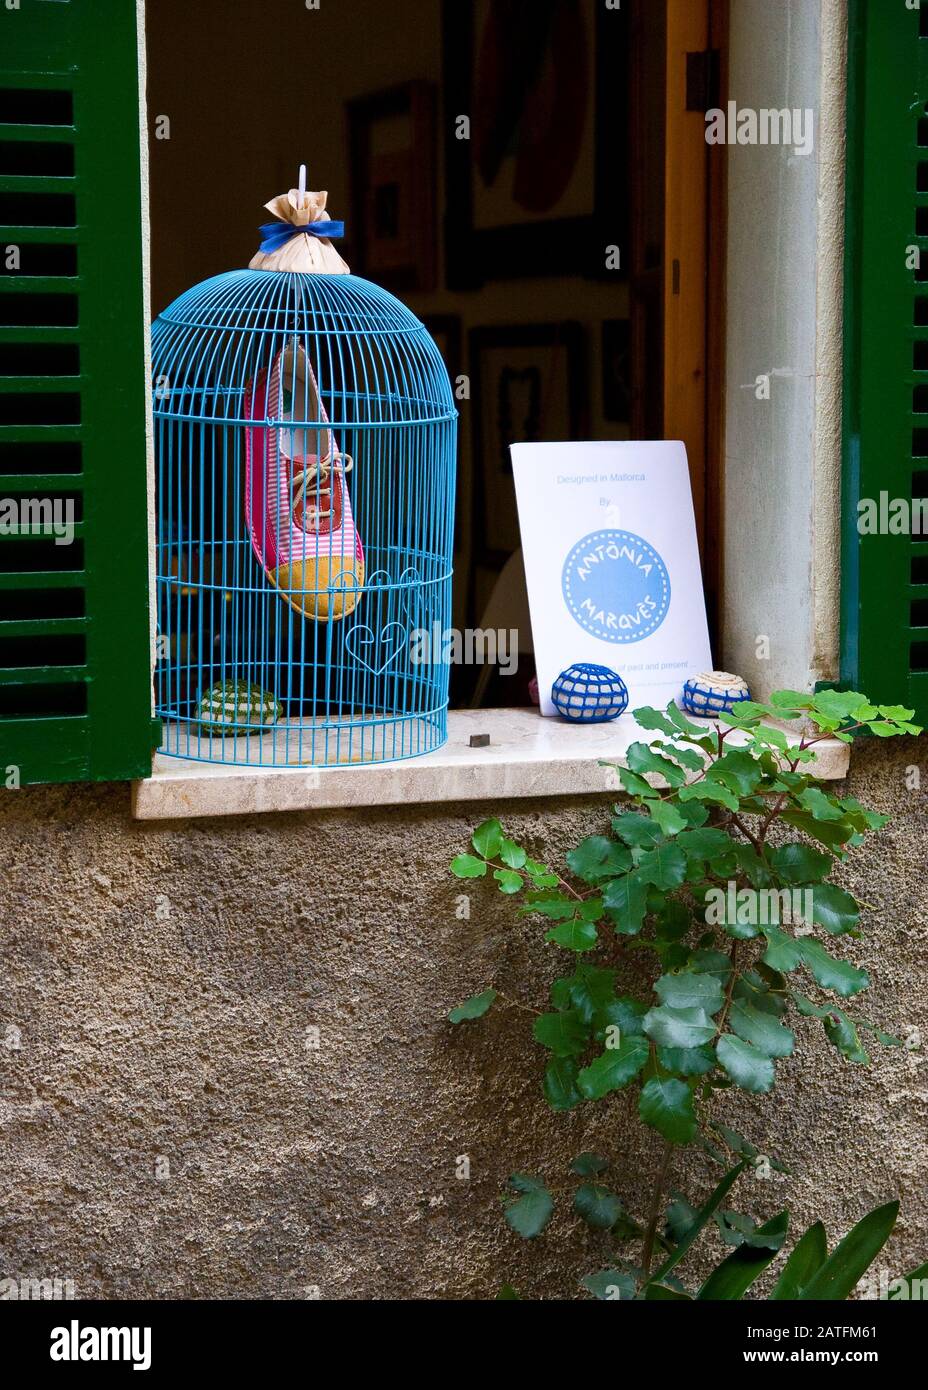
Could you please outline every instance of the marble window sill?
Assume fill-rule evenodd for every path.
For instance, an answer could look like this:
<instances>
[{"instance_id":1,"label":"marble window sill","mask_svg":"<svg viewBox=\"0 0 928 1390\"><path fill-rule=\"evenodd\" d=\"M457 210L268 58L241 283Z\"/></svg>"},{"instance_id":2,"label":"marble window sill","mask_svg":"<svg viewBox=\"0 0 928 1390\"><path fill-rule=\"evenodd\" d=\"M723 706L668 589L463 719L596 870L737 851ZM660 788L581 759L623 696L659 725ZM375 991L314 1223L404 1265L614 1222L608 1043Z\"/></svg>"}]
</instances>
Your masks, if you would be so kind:
<instances>
[{"instance_id":1,"label":"marble window sill","mask_svg":"<svg viewBox=\"0 0 928 1390\"><path fill-rule=\"evenodd\" d=\"M155 756L152 777L133 783L132 810L135 818L149 820L338 808L352 808L594 794L620 790L615 770L601 765L603 758L621 764L629 743L654 736L643 732L629 713L613 723L577 726L524 709L454 710L449 715L449 737L442 749L410 759L346 767L247 767ZM820 780L839 780L848 772L849 748L839 740L829 739L818 745L815 770ZM486 747L470 747L471 736L487 734L491 740Z\"/></svg>"}]
</instances>

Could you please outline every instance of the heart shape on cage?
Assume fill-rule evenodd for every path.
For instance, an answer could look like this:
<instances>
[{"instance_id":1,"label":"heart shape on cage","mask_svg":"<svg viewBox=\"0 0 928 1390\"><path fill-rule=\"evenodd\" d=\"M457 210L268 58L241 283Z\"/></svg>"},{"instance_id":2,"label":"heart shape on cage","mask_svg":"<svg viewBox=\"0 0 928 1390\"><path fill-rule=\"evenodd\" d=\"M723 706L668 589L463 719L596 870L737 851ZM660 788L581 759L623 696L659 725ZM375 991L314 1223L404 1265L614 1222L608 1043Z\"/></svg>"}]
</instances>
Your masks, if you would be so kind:
<instances>
[{"instance_id":1,"label":"heart shape on cage","mask_svg":"<svg viewBox=\"0 0 928 1390\"><path fill-rule=\"evenodd\" d=\"M435 606L430 596L425 595L421 572L416 567L407 567L400 575L395 587L389 570L381 569L369 573L365 585L365 597L368 613L375 599L395 612L398 608L405 617L405 624L397 618L390 618L380 629L379 638L371 624L356 622L345 633L345 648L349 656L375 676L382 674L400 655L416 629L425 628L430 631L435 617ZM362 650L369 658L377 646L389 648L389 653L381 664L374 665L362 655ZM395 633L395 640L388 640L387 633Z\"/></svg>"},{"instance_id":2,"label":"heart shape on cage","mask_svg":"<svg viewBox=\"0 0 928 1390\"><path fill-rule=\"evenodd\" d=\"M407 640L407 628L399 621L390 621L382 627L378 636L368 624L357 624L345 634L345 649L352 658L372 674L379 677L397 658L405 648ZM376 666L362 656L358 648L366 649L368 654L372 656L375 647L381 654L385 648L388 653L380 666ZM392 643L387 636L392 630L396 635Z\"/></svg>"}]
</instances>

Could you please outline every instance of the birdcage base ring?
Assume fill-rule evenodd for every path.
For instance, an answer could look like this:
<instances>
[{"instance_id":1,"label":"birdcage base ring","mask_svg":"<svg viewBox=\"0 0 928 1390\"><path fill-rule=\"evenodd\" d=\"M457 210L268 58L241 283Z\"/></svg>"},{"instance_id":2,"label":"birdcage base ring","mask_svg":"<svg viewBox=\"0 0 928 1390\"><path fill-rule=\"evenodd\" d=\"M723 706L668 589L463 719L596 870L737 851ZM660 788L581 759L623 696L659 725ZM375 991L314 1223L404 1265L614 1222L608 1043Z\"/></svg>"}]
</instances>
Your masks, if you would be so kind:
<instances>
[{"instance_id":1,"label":"birdcage base ring","mask_svg":"<svg viewBox=\"0 0 928 1390\"><path fill-rule=\"evenodd\" d=\"M206 731L198 721L162 720L163 738L160 755L186 760L256 767L338 767L397 761L437 750L447 741L447 712L445 708L432 714L367 716L363 723L342 719L301 719L285 718L266 729Z\"/></svg>"}]
</instances>

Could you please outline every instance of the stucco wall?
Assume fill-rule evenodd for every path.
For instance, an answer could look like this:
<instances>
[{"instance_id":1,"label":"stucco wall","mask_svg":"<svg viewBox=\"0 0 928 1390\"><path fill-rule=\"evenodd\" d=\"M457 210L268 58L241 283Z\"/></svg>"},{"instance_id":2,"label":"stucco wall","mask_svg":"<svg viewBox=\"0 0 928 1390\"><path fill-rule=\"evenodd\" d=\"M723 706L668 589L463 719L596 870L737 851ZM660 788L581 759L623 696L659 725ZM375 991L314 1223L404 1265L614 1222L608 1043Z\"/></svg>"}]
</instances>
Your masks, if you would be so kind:
<instances>
[{"instance_id":1,"label":"stucco wall","mask_svg":"<svg viewBox=\"0 0 928 1390\"><path fill-rule=\"evenodd\" d=\"M448 1007L488 983L536 1005L565 959L484 884L473 888L470 921L455 917L456 883L444 868L486 808L465 806L139 825L129 821L124 787L0 792L2 954L0 1211L0 1277L70 1277L79 1296L303 1298L315 1288L332 1299L486 1297L508 1277L526 1294L574 1296L579 1275L596 1267L606 1248L565 1215L529 1248L501 1224L497 1193L512 1168L543 1171L557 1183L571 1154L592 1147L615 1155L618 1189L637 1200L658 1143L642 1136L625 1096L563 1116L552 1116L539 1095L541 1052L527 1041L530 1016L514 1009L454 1031L443 1020ZM821 1216L835 1235L877 1201L899 1193L905 1213L883 1266L894 1274L928 1255L925 1061L917 1054L878 1051L870 1071L843 1062L809 1022L801 1022L801 1056L782 1063L775 1097L733 1101L721 1112L792 1166L792 1178L745 1188L740 1205L769 1213L788 1202L798 1224ZM928 919L924 888L926 821L923 794L905 789L905 767L925 760L926 745L874 744L855 755L849 788L895 818L843 877L874 909L854 955L875 977L864 1009L889 1028L928 1031L924 942ZM552 859L606 820L608 801L511 803L502 812L515 834ZM695 1153L678 1164L671 1183L705 1191L711 1168ZM471 1181L455 1178L457 1155L471 1155ZM312 1026L320 1028L319 1050L305 1046Z\"/></svg>"}]
</instances>

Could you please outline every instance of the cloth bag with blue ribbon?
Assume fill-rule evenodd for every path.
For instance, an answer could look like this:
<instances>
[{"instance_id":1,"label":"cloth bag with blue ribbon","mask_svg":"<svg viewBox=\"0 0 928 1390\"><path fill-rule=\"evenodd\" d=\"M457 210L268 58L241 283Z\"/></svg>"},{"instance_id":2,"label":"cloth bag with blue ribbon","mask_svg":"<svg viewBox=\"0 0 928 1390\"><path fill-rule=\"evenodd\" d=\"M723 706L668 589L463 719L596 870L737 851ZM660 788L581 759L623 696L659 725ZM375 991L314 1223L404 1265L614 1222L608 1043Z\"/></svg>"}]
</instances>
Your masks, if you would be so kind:
<instances>
[{"instance_id":1,"label":"cloth bag with blue ribbon","mask_svg":"<svg viewBox=\"0 0 928 1390\"><path fill-rule=\"evenodd\" d=\"M280 221L261 225L262 243L249 263L249 269L336 274L348 274L351 270L331 242L332 237L342 237L345 224L328 219L325 211L327 191L304 192L301 207L299 189L292 189L286 194L282 194L264 205Z\"/></svg>"}]
</instances>

